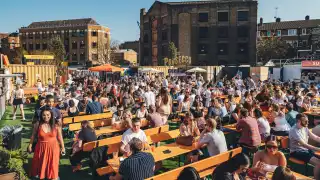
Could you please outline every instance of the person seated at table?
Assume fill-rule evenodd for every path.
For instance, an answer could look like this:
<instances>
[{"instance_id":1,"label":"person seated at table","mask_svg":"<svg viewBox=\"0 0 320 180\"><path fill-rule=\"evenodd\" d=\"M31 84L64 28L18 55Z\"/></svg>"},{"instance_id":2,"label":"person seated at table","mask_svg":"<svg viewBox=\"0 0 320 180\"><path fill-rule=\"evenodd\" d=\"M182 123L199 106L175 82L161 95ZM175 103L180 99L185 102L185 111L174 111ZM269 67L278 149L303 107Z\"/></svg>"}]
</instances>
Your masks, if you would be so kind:
<instances>
[{"instance_id":1,"label":"person seated at table","mask_svg":"<svg viewBox=\"0 0 320 180\"><path fill-rule=\"evenodd\" d=\"M285 113L283 111L284 108L280 108L278 105L274 104L272 106L272 110L269 117L270 117L271 123L273 122L275 123L275 127L272 127L271 132L271 134L279 136L288 136L289 131L291 127L288 123L285 117Z\"/></svg>"},{"instance_id":2,"label":"person seated at table","mask_svg":"<svg viewBox=\"0 0 320 180\"><path fill-rule=\"evenodd\" d=\"M132 138L128 143L128 145L130 149L131 155L127 158L121 163L120 164L119 170L119 174L110 177L110 180L130 180L128 179L136 180L140 180L149 178L153 176L154 174L155 166L155 162L154 158L151 153L143 152L144 148L145 142L138 138L134 137L132 137Z\"/></svg>"},{"instance_id":3,"label":"person seated at table","mask_svg":"<svg viewBox=\"0 0 320 180\"><path fill-rule=\"evenodd\" d=\"M261 144L261 138L259 133L259 129L257 121L253 118L249 116L249 113L247 109L243 108L240 112L240 120L237 122L236 129L241 131L241 135L239 140L239 144L242 146L257 147Z\"/></svg>"},{"instance_id":4,"label":"person seated at table","mask_svg":"<svg viewBox=\"0 0 320 180\"><path fill-rule=\"evenodd\" d=\"M290 102L288 103L287 103L286 107L288 111L285 116L285 117L287 121L291 127L295 125L296 123L296 115L299 114L298 112L294 110L294 107L292 103Z\"/></svg>"},{"instance_id":5,"label":"person seated at table","mask_svg":"<svg viewBox=\"0 0 320 180\"><path fill-rule=\"evenodd\" d=\"M205 126L206 122L204 116L203 111L201 107L200 102L195 102L195 109L196 110L192 111L193 117L194 117L196 122L197 122L197 125L201 133L205 128Z\"/></svg>"},{"instance_id":6,"label":"person seated at table","mask_svg":"<svg viewBox=\"0 0 320 180\"><path fill-rule=\"evenodd\" d=\"M243 154L245 153L240 153L235 156L227 161L217 166L214 170L212 176L214 180L245 180L247 171L250 166L250 160L247 155Z\"/></svg>"},{"instance_id":7,"label":"person seated at table","mask_svg":"<svg viewBox=\"0 0 320 180\"><path fill-rule=\"evenodd\" d=\"M168 122L166 120L165 122L165 118L164 120L161 115L156 111L156 107L154 105L150 105L149 108L150 113L148 114L147 119L150 123L151 127L159 127L164 125Z\"/></svg>"},{"instance_id":8,"label":"person seated at table","mask_svg":"<svg viewBox=\"0 0 320 180\"><path fill-rule=\"evenodd\" d=\"M178 180L201 180L200 176L196 169L193 167L187 167L183 169L180 173L177 179Z\"/></svg>"},{"instance_id":9,"label":"person seated at table","mask_svg":"<svg viewBox=\"0 0 320 180\"><path fill-rule=\"evenodd\" d=\"M131 152L129 147L129 143L134 137L140 139L144 144L145 142L146 147L149 147L147 143L147 139L146 135L144 131L140 129L141 125L141 121L139 118L135 118L133 119L132 120L132 127L127 130L123 133L120 148L120 152L126 155L126 156L130 155Z\"/></svg>"},{"instance_id":10,"label":"person seated at table","mask_svg":"<svg viewBox=\"0 0 320 180\"><path fill-rule=\"evenodd\" d=\"M119 128L121 124L124 119L124 109L122 105L118 105L117 110L117 112L113 113L112 119L111 120L111 124L114 128L118 127Z\"/></svg>"},{"instance_id":11,"label":"person seated at table","mask_svg":"<svg viewBox=\"0 0 320 180\"><path fill-rule=\"evenodd\" d=\"M69 106L67 110L69 118L70 117L74 117L79 115L79 111L73 100L70 100L69 102Z\"/></svg>"},{"instance_id":12,"label":"person seated at table","mask_svg":"<svg viewBox=\"0 0 320 180\"><path fill-rule=\"evenodd\" d=\"M66 111L68 107L68 104L67 103L63 101L61 97L58 97L57 100L58 104L54 107L62 111Z\"/></svg>"},{"instance_id":13,"label":"person seated at table","mask_svg":"<svg viewBox=\"0 0 320 180\"><path fill-rule=\"evenodd\" d=\"M287 101L288 103L288 99L286 99L286 97L282 95L282 91L280 90L276 90L275 93L274 97L272 99L272 103L274 104L281 105L285 105L286 103Z\"/></svg>"},{"instance_id":14,"label":"person seated at table","mask_svg":"<svg viewBox=\"0 0 320 180\"><path fill-rule=\"evenodd\" d=\"M100 102L99 103L97 98L94 94L92 97L92 101L91 103L89 102L86 107L86 113L87 115L92 114L100 114L104 112L102 104Z\"/></svg>"},{"instance_id":15,"label":"person seated at table","mask_svg":"<svg viewBox=\"0 0 320 180\"><path fill-rule=\"evenodd\" d=\"M304 112L311 111L311 104L310 100L308 96L305 96L301 105L301 112Z\"/></svg>"},{"instance_id":16,"label":"person seated at table","mask_svg":"<svg viewBox=\"0 0 320 180\"><path fill-rule=\"evenodd\" d=\"M296 180L296 178L290 169L282 166L280 166L276 168L272 176L272 179L270 180Z\"/></svg>"},{"instance_id":17,"label":"person seated at table","mask_svg":"<svg viewBox=\"0 0 320 180\"><path fill-rule=\"evenodd\" d=\"M148 115L148 110L146 108L146 103L141 103L140 107L136 112L136 118L141 118L139 119L143 118L146 118Z\"/></svg>"},{"instance_id":18,"label":"person seated at table","mask_svg":"<svg viewBox=\"0 0 320 180\"><path fill-rule=\"evenodd\" d=\"M237 104L237 105L234 111L231 113L230 120L229 124L237 123L239 121L240 117L240 112L243 107L242 104Z\"/></svg>"},{"instance_id":19,"label":"person seated at table","mask_svg":"<svg viewBox=\"0 0 320 180\"><path fill-rule=\"evenodd\" d=\"M89 156L89 153L82 150L83 146L83 144L97 140L97 137L94 130L90 125L89 121L82 121L81 124L81 129L78 135L77 134L77 139L73 145L72 148L72 153L69 159L72 166L73 172L77 171L81 169L81 160Z\"/></svg>"},{"instance_id":20,"label":"person seated at table","mask_svg":"<svg viewBox=\"0 0 320 180\"><path fill-rule=\"evenodd\" d=\"M208 151L210 156L214 156L224 152L228 151L225 137L223 132L217 129L216 130L217 124L217 122L213 119L211 118L207 120L206 128L201 132L200 138L197 144L197 148L199 149L205 146L207 146Z\"/></svg>"},{"instance_id":21,"label":"person seated at table","mask_svg":"<svg viewBox=\"0 0 320 180\"><path fill-rule=\"evenodd\" d=\"M231 113L232 112L236 109L237 104L235 100L235 97L232 95L228 95L228 101L226 105L227 111Z\"/></svg>"},{"instance_id":22,"label":"person seated at table","mask_svg":"<svg viewBox=\"0 0 320 180\"><path fill-rule=\"evenodd\" d=\"M183 123L182 122L179 129L180 131L180 136L191 136L195 137L200 136L200 132L197 126L197 122L194 119L191 113L186 113ZM199 153L200 152L196 150L192 152L187 154L187 158L185 163L193 162L198 161Z\"/></svg>"},{"instance_id":23,"label":"person seated at table","mask_svg":"<svg viewBox=\"0 0 320 180\"><path fill-rule=\"evenodd\" d=\"M320 179L320 157L315 154L315 152L319 152L320 148L318 147L313 146L308 143L309 138L310 138L318 143L320 143L320 137L315 135L315 134L308 129L308 118L306 115L302 114L298 114L296 118L297 119L297 123L293 126L289 132L290 152L290 156L305 162L305 163L309 163L315 166L314 169L314 177L318 177L318 180Z\"/></svg>"},{"instance_id":24,"label":"person seated at table","mask_svg":"<svg viewBox=\"0 0 320 180\"><path fill-rule=\"evenodd\" d=\"M223 114L220 103L219 103L218 99L214 98L216 99L212 99L211 101L211 105L208 110L208 117L212 117L219 116L222 118L223 118Z\"/></svg>"},{"instance_id":25,"label":"person seated at table","mask_svg":"<svg viewBox=\"0 0 320 180\"><path fill-rule=\"evenodd\" d=\"M270 125L268 121L264 116L263 118L263 114L260 109L255 109L254 111L254 115L257 120L259 129L259 132L262 140L266 140L264 139L270 135Z\"/></svg>"},{"instance_id":26,"label":"person seated at table","mask_svg":"<svg viewBox=\"0 0 320 180\"><path fill-rule=\"evenodd\" d=\"M265 174L268 172L272 172L279 166L287 167L287 163L286 158L282 152L278 151L278 146L276 136L272 135L271 135L266 138L265 142L266 146L266 148L267 149L256 152L253 159L253 166L252 171L258 173Z\"/></svg>"},{"instance_id":27,"label":"person seated at table","mask_svg":"<svg viewBox=\"0 0 320 180\"><path fill-rule=\"evenodd\" d=\"M185 95L183 101L179 102L179 105L177 111L184 112L189 112L190 110L191 105L189 97L189 95Z\"/></svg>"}]
</instances>

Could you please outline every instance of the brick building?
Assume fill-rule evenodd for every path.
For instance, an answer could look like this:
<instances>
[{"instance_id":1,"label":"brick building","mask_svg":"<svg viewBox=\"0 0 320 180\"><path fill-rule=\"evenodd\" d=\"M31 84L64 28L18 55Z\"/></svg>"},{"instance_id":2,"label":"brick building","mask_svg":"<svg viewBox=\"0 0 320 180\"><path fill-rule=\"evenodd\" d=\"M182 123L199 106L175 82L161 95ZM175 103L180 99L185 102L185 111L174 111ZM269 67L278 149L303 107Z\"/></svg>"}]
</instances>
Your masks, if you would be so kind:
<instances>
[{"instance_id":1,"label":"brick building","mask_svg":"<svg viewBox=\"0 0 320 180\"><path fill-rule=\"evenodd\" d=\"M277 18L275 22L271 22L265 23L263 22L263 18L260 18L260 22L258 25L258 40L260 36L261 37L268 37L275 36L280 37L289 44L293 47L298 49L299 50L310 50L311 52L312 44L314 49L313 51L318 48L319 49L320 48L315 46L315 37L320 35L319 32L314 32L315 28L319 29L320 23L320 19L310 19L310 16L306 16L304 20L288 21L283 21L282 22L280 18Z\"/></svg>"},{"instance_id":2,"label":"brick building","mask_svg":"<svg viewBox=\"0 0 320 180\"><path fill-rule=\"evenodd\" d=\"M140 10L140 65L164 65L163 59L168 56L168 45L170 41L174 42L181 56L187 56L191 57L193 65L226 65L249 64L254 64L256 59L256 43L257 21L257 0L232 0L228 1L218 0L213 0L209 1L170 2L163 2L155 1L147 12L143 9Z\"/></svg>"},{"instance_id":3,"label":"brick building","mask_svg":"<svg viewBox=\"0 0 320 180\"><path fill-rule=\"evenodd\" d=\"M90 63L95 64L100 64L99 59L107 53L109 48L110 42L110 32L109 28L99 25L94 19L90 18L83 19L75 19L67 20L51 21L35 22L31 23L28 27L23 27L19 29L21 45L25 50L29 51L40 50L40 51L48 49L48 42L52 36L60 36L63 43L65 47L67 57L66 58L71 65L85 65Z\"/></svg>"},{"instance_id":4,"label":"brick building","mask_svg":"<svg viewBox=\"0 0 320 180\"><path fill-rule=\"evenodd\" d=\"M125 65L137 65L137 52L131 49L118 49L120 50L116 50L111 53L111 58L116 64Z\"/></svg>"},{"instance_id":5,"label":"brick building","mask_svg":"<svg viewBox=\"0 0 320 180\"><path fill-rule=\"evenodd\" d=\"M120 49L131 49L136 52L137 56L137 60L139 60L140 56L139 55L139 48L140 44L139 46L139 41L127 41L125 42L120 45Z\"/></svg>"},{"instance_id":6,"label":"brick building","mask_svg":"<svg viewBox=\"0 0 320 180\"><path fill-rule=\"evenodd\" d=\"M7 55L10 61L10 62L14 62L14 59L18 56L18 52L17 51L20 46L20 42L19 33L0 33L0 53Z\"/></svg>"}]
</instances>

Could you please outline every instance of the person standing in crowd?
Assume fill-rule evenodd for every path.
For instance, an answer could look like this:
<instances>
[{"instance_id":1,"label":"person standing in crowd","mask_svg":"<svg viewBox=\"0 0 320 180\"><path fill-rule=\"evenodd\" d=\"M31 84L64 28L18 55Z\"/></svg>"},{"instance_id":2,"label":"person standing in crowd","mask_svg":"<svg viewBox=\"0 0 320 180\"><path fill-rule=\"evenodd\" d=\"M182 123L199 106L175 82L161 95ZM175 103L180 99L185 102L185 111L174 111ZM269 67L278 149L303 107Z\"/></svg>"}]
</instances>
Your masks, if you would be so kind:
<instances>
[{"instance_id":1,"label":"person standing in crowd","mask_svg":"<svg viewBox=\"0 0 320 180\"><path fill-rule=\"evenodd\" d=\"M134 137L132 137L132 138L128 143L128 145L130 149L131 155L123 161L120 165L119 170L119 174L110 177L110 180L116 180L120 179L127 180L141 180L146 179L153 176L154 175L155 165L155 161L153 157L150 153L142 152L144 148L145 142L138 138Z\"/></svg>"},{"instance_id":2,"label":"person standing in crowd","mask_svg":"<svg viewBox=\"0 0 320 180\"><path fill-rule=\"evenodd\" d=\"M77 137L77 139L73 145L72 148L72 153L69 159L72 166L73 172L77 171L81 169L81 160L89 156L89 153L82 150L84 144L90 142L98 140L94 130L90 125L89 121L82 121L81 124L81 129Z\"/></svg>"},{"instance_id":3,"label":"person standing in crowd","mask_svg":"<svg viewBox=\"0 0 320 180\"><path fill-rule=\"evenodd\" d=\"M260 146L261 142L261 139L258 126L257 120L249 116L249 114L248 110L243 108L240 113L241 115L240 119L237 124L236 128L237 130L241 130L241 136L239 140L240 145L242 145L252 147L256 147Z\"/></svg>"},{"instance_id":4,"label":"person standing in crowd","mask_svg":"<svg viewBox=\"0 0 320 180\"><path fill-rule=\"evenodd\" d=\"M132 153L130 150L130 146L129 142L134 138L138 138L139 139L145 144L146 148L148 148L147 139L146 135L143 130L140 129L141 125L141 120L137 118L133 118L135 119L132 119L132 127L127 130L123 133L120 148L120 152L128 156Z\"/></svg>"},{"instance_id":5,"label":"person standing in crowd","mask_svg":"<svg viewBox=\"0 0 320 180\"><path fill-rule=\"evenodd\" d=\"M155 95L151 90L150 86L147 86L147 90L144 94L144 97L147 108L148 107L152 105L155 105Z\"/></svg>"},{"instance_id":6,"label":"person standing in crowd","mask_svg":"<svg viewBox=\"0 0 320 180\"><path fill-rule=\"evenodd\" d=\"M22 117L22 120L25 120L24 107L24 102L23 102L25 97L24 96L24 90L22 89L21 88L19 84L15 86L17 87L15 88L17 89L13 90L11 97L11 103L13 106L13 120L17 119L16 118L16 113L18 106L19 106Z\"/></svg>"},{"instance_id":7,"label":"person standing in crowd","mask_svg":"<svg viewBox=\"0 0 320 180\"><path fill-rule=\"evenodd\" d=\"M217 166L214 170L212 176L214 180L245 180L246 176L246 173L250 166L250 160L245 154L241 153L239 154L238 154L229 160Z\"/></svg>"},{"instance_id":8,"label":"person standing in crowd","mask_svg":"<svg viewBox=\"0 0 320 180\"><path fill-rule=\"evenodd\" d=\"M38 137L36 144L32 161L31 177L37 177L40 179L47 179L58 180L59 178L58 174L59 170L59 166L60 152L59 143L61 147L61 154L64 155L66 151L65 150L61 127L58 125L54 118L54 113L48 109L43 109L40 115L40 121L34 124L34 126L32 134L28 148L28 152L31 153L33 144L36 137Z\"/></svg>"},{"instance_id":9,"label":"person standing in crowd","mask_svg":"<svg viewBox=\"0 0 320 180\"><path fill-rule=\"evenodd\" d=\"M172 100L166 89L167 88L161 88L160 92L160 96L156 99L156 104L157 110L165 120L166 122L168 118L172 111Z\"/></svg>"},{"instance_id":10,"label":"person standing in crowd","mask_svg":"<svg viewBox=\"0 0 320 180\"><path fill-rule=\"evenodd\" d=\"M314 171L314 177L315 177L319 178L316 180L319 180L320 176L320 157L316 156L314 152L319 152L320 148L318 147L313 146L308 143L309 138L319 143L320 143L320 137L313 134L308 128L308 119L306 115L302 114L298 114L296 118L297 119L297 123L293 126L289 132L290 146L290 156L305 162L305 163L309 163L315 166Z\"/></svg>"},{"instance_id":11,"label":"person standing in crowd","mask_svg":"<svg viewBox=\"0 0 320 180\"><path fill-rule=\"evenodd\" d=\"M197 145L197 149L198 147L199 149L204 146L207 146L208 151L210 156L214 156L224 152L228 151L225 137L223 132L215 128L217 127L217 122L213 119L211 118L207 120L207 122L205 130L203 130L200 136L200 139Z\"/></svg>"},{"instance_id":12,"label":"person standing in crowd","mask_svg":"<svg viewBox=\"0 0 320 180\"><path fill-rule=\"evenodd\" d=\"M286 158L282 152L278 151L278 146L276 136L272 135L267 137L265 141L266 145L266 149L264 150L259 151L254 155L253 164L253 172L264 174L268 172L274 172L275 169L279 166L285 167L287 166L287 162Z\"/></svg>"},{"instance_id":13,"label":"person standing in crowd","mask_svg":"<svg viewBox=\"0 0 320 180\"><path fill-rule=\"evenodd\" d=\"M104 112L102 104L99 102L98 101L96 96L94 94L92 97L92 101L91 103L89 102L86 107L86 114L100 114Z\"/></svg>"},{"instance_id":14,"label":"person standing in crowd","mask_svg":"<svg viewBox=\"0 0 320 180\"><path fill-rule=\"evenodd\" d=\"M35 112L35 120L40 120L41 116L41 112L45 109L50 109L53 114L53 116L54 120L59 124L57 125L62 125L62 116L60 110L58 110L58 109L54 107L54 97L51 95L47 95L46 98L46 105L40 108L37 112L36 114Z\"/></svg>"}]
</instances>

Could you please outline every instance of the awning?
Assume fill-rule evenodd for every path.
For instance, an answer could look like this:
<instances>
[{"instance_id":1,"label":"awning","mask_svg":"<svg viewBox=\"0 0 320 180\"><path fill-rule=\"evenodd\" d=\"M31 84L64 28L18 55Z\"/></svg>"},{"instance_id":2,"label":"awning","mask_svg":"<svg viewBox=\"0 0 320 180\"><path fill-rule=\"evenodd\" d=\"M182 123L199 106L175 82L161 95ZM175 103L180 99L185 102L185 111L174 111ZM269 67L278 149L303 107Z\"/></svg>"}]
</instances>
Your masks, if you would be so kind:
<instances>
[{"instance_id":1,"label":"awning","mask_svg":"<svg viewBox=\"0 0 320 180\"><path fill-rule=\"evenodd\" d=\"M107 64L99 66L89 68L90 71L97 72L122 72L123 70L122 68L110 65L111 64Z\"/></svg>"}]
</instances>

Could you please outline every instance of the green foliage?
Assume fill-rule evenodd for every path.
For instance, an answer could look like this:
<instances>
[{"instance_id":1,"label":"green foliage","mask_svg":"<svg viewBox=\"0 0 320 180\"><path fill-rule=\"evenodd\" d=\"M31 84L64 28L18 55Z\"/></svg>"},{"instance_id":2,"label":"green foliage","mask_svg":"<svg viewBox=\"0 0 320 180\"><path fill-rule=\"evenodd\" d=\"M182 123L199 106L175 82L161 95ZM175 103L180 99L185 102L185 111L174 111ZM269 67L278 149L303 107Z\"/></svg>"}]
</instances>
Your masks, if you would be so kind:
<instances>
[{"instance_id":1,"label":"green foliage","mask_svg":"<svg viewBox=\"0 0 320 180\"><path fill-rule=\"evenodd\" d=\"M27 176L25 171L23 167L23 165L26 161L27 160L27 156L26 152L22 152L21 148L20 150L10 151L2 147L0 147L0 167L3 168L7 169L10 172L15 172L19 175L19 179L27 179Z\"/></svg>"},{"instance_id":2,"label":"green foliage","mask_svg":"<svg viewBox=\"0 0 320 180\"><path fill-rule=\"evenodd\" d=\"M60 65L63 61L66 54L65 48L63 43L60 37L61 36L55 36L51 38L48 43L48 47L50 52L52 52L52 53L55 57L55 65Z\"/></svg>"},{"instance_id":3,"label":"green foliage","mask_svg":"<svg viewBox=\"0 0 320 180\"><path fill-rule=\"evenodd\" d=\"M170 42L169 45L169 59L174 60L176 60L178 55L178 51L174 43L175 42Z\"/></svg>"},{"instance_id":4,"label":"green foliage","mask_svg":"<svg viewBox=\"0 0 320 180\"><path fill-rule=\"evenodd\" d=\"M264 38L258 41L257 46L257 51L258 61L261 62L265 63L269 61L271 59L278 59L285 58L287 54L288 48L289 48L285 41L282 40L282 39L275 37L267 37L269 38Z\"/></svg>"}]
</instances>

